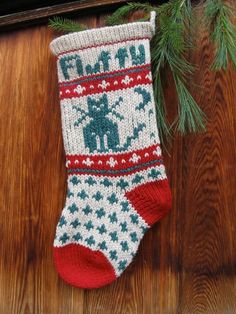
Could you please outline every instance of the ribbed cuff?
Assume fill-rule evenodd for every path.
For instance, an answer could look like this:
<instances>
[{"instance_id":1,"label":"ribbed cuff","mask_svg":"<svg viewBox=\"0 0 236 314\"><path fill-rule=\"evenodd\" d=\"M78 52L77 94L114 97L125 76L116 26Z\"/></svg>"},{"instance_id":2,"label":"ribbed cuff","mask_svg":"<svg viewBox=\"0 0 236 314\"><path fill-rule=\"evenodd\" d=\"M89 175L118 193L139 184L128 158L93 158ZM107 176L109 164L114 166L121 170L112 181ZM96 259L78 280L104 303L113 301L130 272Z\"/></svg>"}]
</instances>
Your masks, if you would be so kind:
<instances>
[{"instance_id":1,"label":"ribbed cuff","mask_svg":"<svg viewBox=\"0 0 236 314\"><path fill-rule=\"evenodd\" d=\"M88 47L92 47L93 45L97 45L116 42L121 41L132 39L150 38L151 39L154 33L153 19L154 15L152 11L151 19L150 22L137 22L114 26L105 27L77 32L66 35L61 36L53 40L50 44L50 48L53 54L57 55L70 50L74 50Z\"/></svg>"}]
</instances>

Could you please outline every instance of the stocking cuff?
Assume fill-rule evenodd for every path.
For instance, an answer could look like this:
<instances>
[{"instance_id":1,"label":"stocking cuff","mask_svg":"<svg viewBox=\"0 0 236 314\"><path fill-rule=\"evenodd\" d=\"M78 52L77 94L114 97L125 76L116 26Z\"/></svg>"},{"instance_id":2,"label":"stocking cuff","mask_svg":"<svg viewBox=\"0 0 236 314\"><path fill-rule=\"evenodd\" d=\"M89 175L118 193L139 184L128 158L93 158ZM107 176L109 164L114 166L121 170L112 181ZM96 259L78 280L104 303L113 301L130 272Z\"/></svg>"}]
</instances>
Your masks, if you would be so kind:
<instances>
[{"instance_id":1,"label":"stocking cuff","mask_svg":"<svg viewBox=\"0 0 236 314\"><path fill-rule=\"evenodd\" d=\"M50 48L54 55L58 55L69 50L75 50L94 46L102 44L128 40L132 39L136 39L147 38L151 39L155 31L155 12L151 12L150 22L137 22L131 23L115 26L111 26L76 32L66 35L61 36L53 40L50 45Z\"/></svg>"}]
</instances>

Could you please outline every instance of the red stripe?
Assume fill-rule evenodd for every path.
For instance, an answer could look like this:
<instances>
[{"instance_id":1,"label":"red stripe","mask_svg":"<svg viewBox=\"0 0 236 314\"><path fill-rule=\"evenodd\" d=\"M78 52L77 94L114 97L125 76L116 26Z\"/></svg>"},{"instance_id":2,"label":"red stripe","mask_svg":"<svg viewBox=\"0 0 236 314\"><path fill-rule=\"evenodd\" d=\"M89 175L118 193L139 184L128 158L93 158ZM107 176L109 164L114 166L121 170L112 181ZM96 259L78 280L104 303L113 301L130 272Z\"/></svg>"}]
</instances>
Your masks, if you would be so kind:
<instances>
[{"instance_id":1,"label":"red stripe","mask_svg":"<svg viewBox=\"0 0 236 314\"><path fill-rule=\"evenodd\" d=\"M130 41L139 40L150 40L150 37L146 37L148 36L144 37L135 37L128 39L124 40L116 41L109 42L96 45L93 45L81 48L74 49L65 51L58 54L57 57L58 59L61 55L65 54L78 51L82 51L87 49L99 47L102 47L115 44L118 43L125 43Z\"/></svg>"},{"instance_id":2,"label":"red stripe","mask_svg":"<svg viewBox=\"0 0 236 314\"><path fill-rule=\"evenodd\" d=\"M59 83L60 86L66 85L74 82L78 83L82 80L91 79L89 78L99 79L100 76L109 75L113 76L112 75L117 73L124 74L128 74L125 72L128 72L132 70L133 69L147 70L147 68L150 72L151 68L151 64L150 63L146 63L146 64L134 66L128 68L115 70L114 71L110 71L94 74L81 76L71 80L67 80Z\"/></svg>"},{"instance_id":3,"label":"red stripe","mask_svg":"<svg viewBox=\"0 0 236 314\"><path fill-rule=\"evenodd\" d=\"M125 89L133 87L142 84L151 84L152 80L150 74L150 69L146 69L139 72L135 73L124 74L110 78L102 79L98 77L93 80L79 84L78 83L72 84L68 86L60 86L60 99L64 99L80 97L92 94L107 92L112 91Z\"/></svg>"},{"instance_id":4,"label":"red stripe","mask_svg":"<svg viewBox=\"0 0 236 314\"><path fill-rule=\"evenodd\" d=\"M154 145L147 148L124 153L115 154L97 155L67 155L66 158L67 162L66 163L68 169L86 169L84 168L99 170L120 170L129 168L133 167L137 165L141 165L161 158L160 153L160 145Z\"/></svg>"}]
</instances>

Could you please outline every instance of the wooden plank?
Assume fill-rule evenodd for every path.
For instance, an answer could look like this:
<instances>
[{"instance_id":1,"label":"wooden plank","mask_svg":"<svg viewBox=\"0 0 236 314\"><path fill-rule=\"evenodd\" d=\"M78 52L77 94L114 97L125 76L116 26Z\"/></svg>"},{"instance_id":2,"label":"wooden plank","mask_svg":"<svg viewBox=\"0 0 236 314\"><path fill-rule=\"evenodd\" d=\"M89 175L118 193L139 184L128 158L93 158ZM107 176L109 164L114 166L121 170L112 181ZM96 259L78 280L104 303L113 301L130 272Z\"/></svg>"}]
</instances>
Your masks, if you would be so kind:
<instances>
[{"instance_id":1,"label":"wooden plank","mask_svg":"<svg viewBox=\"0 0 236 314\"><path fill-rule=\"evenodd\" d=\"M190 86L192 93L206 113L208 119L207 132L199 135L185 137L182 155L184 161L183 170L183 180L185 184L182 192L184 201L178 207L183 213L184 226L182 240L182 265L183 269L180 288L181 292L180 313L236 313L235 267L236 253L235 247L236 243L234 235L236 208L236 198L234 193L236 185L236 110L235 103L236 91L234 85L236 78L236 73L232 66L228 71L214 72L210 70L213 60L213 51L212 46L209 42L209 33L205 31L199 22L195 29L196 35L195 50L190 57L192 62L199 67ZM203 12L199 11L196 20L200 19Z\"/></svg>"},{"instance_id":2,"label":"wooden plank","mask_svg":"<svg viewBox=\"0 0 236 314\"><path fill-rule=\"evenodd\" d=\"M24 11L6 15L0 17L0 30L2 31L7 29L11 29L15 28L20 25L21 26L42 22L55 15L73 14L81 14L85 10L89 11L94 10L97 12L102 9L109 7L116 7L127 1L123 0L87 0L85 1L80 1L68 2L61 4L29 10Z\"/></svg>"}]
</instances>

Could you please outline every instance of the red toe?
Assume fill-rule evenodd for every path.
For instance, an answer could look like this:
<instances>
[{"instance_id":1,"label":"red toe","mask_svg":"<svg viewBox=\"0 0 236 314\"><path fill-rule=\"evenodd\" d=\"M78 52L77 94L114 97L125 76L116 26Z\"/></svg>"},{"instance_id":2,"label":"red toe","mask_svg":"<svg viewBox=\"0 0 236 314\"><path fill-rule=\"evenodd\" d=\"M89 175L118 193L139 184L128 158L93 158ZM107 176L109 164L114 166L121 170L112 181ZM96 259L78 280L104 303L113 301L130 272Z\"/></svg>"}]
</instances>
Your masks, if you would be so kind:
<instances>
[{"instance_id":1,"label":"red toe","mask_svg":"<svg viewBox=\"0 0 236 314\"><path fill-rule=\"evenodd\" d=\"M97 288L108 284L115 280L116 276L113 267L103 253L99 251L94 251L84 246L77 244L70 244L63 247L54 247L53 249L54 261L57 271L62 278L68 283L74 286L81 288Z\"/></svg>"}]
</instances>

